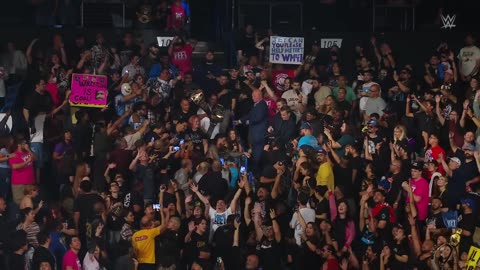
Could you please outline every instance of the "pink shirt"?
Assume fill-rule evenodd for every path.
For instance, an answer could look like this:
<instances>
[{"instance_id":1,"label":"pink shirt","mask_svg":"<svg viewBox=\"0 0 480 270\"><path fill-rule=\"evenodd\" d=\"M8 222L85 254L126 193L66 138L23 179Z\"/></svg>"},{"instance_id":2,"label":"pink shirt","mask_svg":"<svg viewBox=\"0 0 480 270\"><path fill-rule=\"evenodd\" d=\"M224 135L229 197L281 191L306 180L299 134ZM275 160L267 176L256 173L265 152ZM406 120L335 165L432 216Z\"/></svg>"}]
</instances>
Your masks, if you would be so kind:
<instances>
[{"instance_id":1,"label":"pink shirt","mask_svg":"<svg viewBox=\"0 0 480 270\"><path fill-rule=\"evenodd\" d=\"M63 258L62 265L62 270L66 270L68 268L66 267L70 267L74 270L81 270L81 266L80 261L77 255L72 250L68 250L65 254Z\"/></svg>"},{"instance_id":2,"label":"pink shirt","mask_svg":"<svg viewBox=\"0 0 480 270\"><path fill-rule=\"evenodd\" d=\"M27 152L23 152L17 151L13 153L16 156L10 159L9 158L9 163L12 169L12 185L25 185L34 184L35 182L33 162L28 163L25 167L18 169L13 169L13 164L20 164L25 162L31 155Z\"/></svg>"},{"instance_id":3,"label":"pink shirt","mask_svg":"<svg viewBox=\"0 0 480 270\"><path fill-rule=\"evenodd\" d=\"M193 50L192 45L188 44L180 48L174 48L172 52L171 58L171 62L178 67L182 74L183 75L184 73L192 70L192 56Z\"/></svg>"},{"instance_id":4,"label":"pink shirt","mask_svg":"<svg viewBox=\"0 0 480 270\"><path fill-rule=\"evenodd\" d=\"M178 5L174 4L171 7L171 16L170 27L177 30L182 28L184 26L186 17L186 13L185 10L182 5Z\"/></svg>"},{"instance_id":5,"label":"pink shirt","mask_svg":"<svg viewBox=\"0 0 480 270\"><path fill-rule=\"evenodd\" d=\"M421 197L421 200L415 203L417 208L418 214L418 220L422 221L426 220L428 214L429 192L429 186L427 181L423 178L419 178L418 180L410 179L410 184L412 188L412 193L417 196ZM407 197L407 203L410 202L411 198Z\"/></svg>"}]
</instances>

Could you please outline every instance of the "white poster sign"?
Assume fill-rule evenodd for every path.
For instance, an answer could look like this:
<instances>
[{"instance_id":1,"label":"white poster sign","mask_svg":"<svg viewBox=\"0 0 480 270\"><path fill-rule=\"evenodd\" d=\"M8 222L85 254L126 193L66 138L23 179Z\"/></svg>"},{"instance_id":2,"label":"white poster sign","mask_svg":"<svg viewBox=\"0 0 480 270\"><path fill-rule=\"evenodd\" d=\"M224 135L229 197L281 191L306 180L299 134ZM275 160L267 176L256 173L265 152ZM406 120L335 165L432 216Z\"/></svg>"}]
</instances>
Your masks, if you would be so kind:
<instances>
[{"instance_id":1,"label":"white poster sign","mask_svg":"<svg viewBox=\"0 0 480 270\"><path fill-rule=\"evenodd\" d=\"M175 37L157 37L157 40L159 47L168 47L174 38Z\"/></svg>"},{"instance_id":2,"label":"white poster sign","mask_svg":"<svg viewBox=\"0 0 480 270\"><path fill-rule=\"evenodd\" d=\"M271 36L270 39L270 59L269 57L271 63L286 64L302 64L304 56L304 37L289 37Z\"/></svg>"},{"instance_id":3,"label":"white poster sign","mask_svg":"<svg viewBox=\"0 0 480 270\"><path fill-rule=\"evenodd\" d=\"M321 39L321 48L328 49L334 46L338 46L336 47L341 48L342 43L342 39Z\"/></svg>"}]
</instances>

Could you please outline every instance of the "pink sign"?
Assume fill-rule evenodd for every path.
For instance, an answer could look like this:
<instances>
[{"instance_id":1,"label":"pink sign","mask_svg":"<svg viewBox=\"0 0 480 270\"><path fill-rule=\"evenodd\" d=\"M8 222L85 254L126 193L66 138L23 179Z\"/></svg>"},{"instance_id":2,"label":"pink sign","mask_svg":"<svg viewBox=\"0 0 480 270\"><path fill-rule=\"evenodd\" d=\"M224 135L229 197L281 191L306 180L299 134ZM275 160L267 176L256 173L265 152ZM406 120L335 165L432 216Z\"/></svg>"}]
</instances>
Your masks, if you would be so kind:
<instances>
[{"instance_id":1,"label":"pink sign","mask_svg":"<svg viewBox=\"0 0 480 270\"><path fill-rule=\"evenodd\" d=\"M69 101L72 106L89 107L99 107L101 108L106 107L107 103L108 90L107 89L107 83L108 79L107 76L96 75L86 74L72 74L71 93Z\"/></svg>"}]
</instances>

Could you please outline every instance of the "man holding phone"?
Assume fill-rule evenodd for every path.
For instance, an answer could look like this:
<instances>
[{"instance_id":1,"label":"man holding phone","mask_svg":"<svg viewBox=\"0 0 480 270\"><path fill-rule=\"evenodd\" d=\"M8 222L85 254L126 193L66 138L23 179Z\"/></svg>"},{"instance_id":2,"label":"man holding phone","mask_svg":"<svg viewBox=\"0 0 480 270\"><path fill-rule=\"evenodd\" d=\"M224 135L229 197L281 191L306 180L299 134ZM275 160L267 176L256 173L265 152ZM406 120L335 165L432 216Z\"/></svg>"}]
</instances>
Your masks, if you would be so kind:
<instances>
[{"instance_id":1,"label":"man holding phone","mask_svg":"<svg viewBox=\"0 0 480 270\"><path fill-rule=\"evenodd\" d=\"M162 204L158 205L159 211L161 218L161 224L155 227L154 222L151 218L147 216L143 216L140 222L141 229L133 234L132 239L132 246L139 264L138 267L139 270L156 270L155 247L155 238L161 234L166 230L167 226L166 218L164 214Z\"/></svg>"}]
</instances>

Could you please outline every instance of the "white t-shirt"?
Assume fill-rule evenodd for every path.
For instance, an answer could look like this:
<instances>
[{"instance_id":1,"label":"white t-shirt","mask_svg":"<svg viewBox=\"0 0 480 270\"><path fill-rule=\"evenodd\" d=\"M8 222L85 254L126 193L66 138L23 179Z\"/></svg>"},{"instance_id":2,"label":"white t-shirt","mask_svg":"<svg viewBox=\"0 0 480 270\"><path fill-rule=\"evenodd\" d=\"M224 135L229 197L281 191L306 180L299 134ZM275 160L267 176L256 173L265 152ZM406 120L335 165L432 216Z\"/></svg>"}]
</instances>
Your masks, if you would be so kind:
<instances>
[{"instance_id":1,"label":"white t-shirt","mask_svg":"<svg viewBox=\"0 0 480 270\"><path fill-rule=\"evenodd\" d=\"M211 222L211 234L213 237L213 233L221 226L225 225L227 222L227 220L228 216L232 214L232 211L230 207L224 212L222 213L218 213L217 210L211 207L210 207L209 211L209 215Z\"/></svg>"},{"instance_id":2,"label":"white t-shirt","mask_svg":"<svg viewBox=\"0 0 480 270\"><path fill-rule=\"evenodd\" d=\"M299 105L300 98L299 100L299 96L293 89L287 91L282 94L282 98L286 99L287 103L287 105L293 109L293 110L297 110L297 106ZM304 94L300 92L300 93L302 97L302 103L306 105L307 101L307 96Z\"/></svg>"},{"instance_id":3,"label":"white t-shirt","mask_svg":"<svg viewBox=\"0 0 480 270\"><path fill-rule=\"evenodd\" d=\"M44 131L44 126L45 122L46 114L40 114L35 117L34 122L35 127L36 131L35 133L31 135L31 143L43 143L44 141L44 135L43 137Z\"/></svg>"},{"instance_id":4,"label":"white t-shirt","mask_svg":"<svg viewBox=\"0 0 480 270\"><path fill-rule=\"evenodd\" d=\"M137 133L131 134L124 136L124 138L127 144L127 146L126 150L134 150L135 148L135 142L141 139L142 138L142 134L139 132L135 132Z\"/></svg>"},{"instance_id":5,"label":"white t-shirt","mask_svg":"<svg viewBox=\"0 0 480 270\"><path fill-rule=\"evenodd\" d=\"M471 75L475 75L476 74L471 74L476 65L476 61L480 58L480 50L478 47L474 46L468 46L470 47L466 47L462 48L457 56L461 63L460 69L460 73L465 76Z\"/></svg>"},{"instance_id":6,"label":"white t-shirt","mask_svg":"<svg viewBox=\"0 0 480 270\"><path fill-rule=\"evenodd\" d=\"M316 105L316 106L320 106L324 104L325 102L326 97L332 94L331 88L327 86L321 86L319 90L316 93L315 91L314 97Z\"/></svg>"},{"instance_id":7,"label":"white t-shirt","mask_svg":"<svg viewBox=\"0 0 480 270\"><path fill-rule=\"evenodd\" d=\"M312 90L313 86L311 82L312 80L308 79L310 80L307 80L302 83L301 90L303 94L304 95L308 96L308 94L310 94Z\"/></svg>"},{"instance_id":8,"label":"white t-shirt","mask_svg":"<svg viewBox=\"0 0 480 270\"><path fill-rule=\"evenodd\" d=\"M290 222L290 227L295 230L294 232L294 236L296 241L296 245L301 246L301 236L303 232L303 230L302 226L301 226L297 216L297 215L296 211L292 216L292 218ZM301 208L300 211L301 214L306 223L313 222L315 221L315 212L313 209L309 208Z\"/></svg>"}]
</instances>

